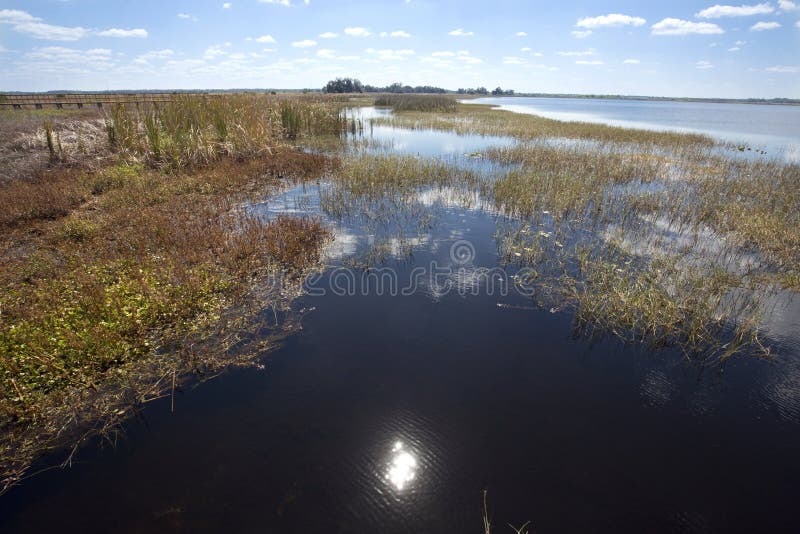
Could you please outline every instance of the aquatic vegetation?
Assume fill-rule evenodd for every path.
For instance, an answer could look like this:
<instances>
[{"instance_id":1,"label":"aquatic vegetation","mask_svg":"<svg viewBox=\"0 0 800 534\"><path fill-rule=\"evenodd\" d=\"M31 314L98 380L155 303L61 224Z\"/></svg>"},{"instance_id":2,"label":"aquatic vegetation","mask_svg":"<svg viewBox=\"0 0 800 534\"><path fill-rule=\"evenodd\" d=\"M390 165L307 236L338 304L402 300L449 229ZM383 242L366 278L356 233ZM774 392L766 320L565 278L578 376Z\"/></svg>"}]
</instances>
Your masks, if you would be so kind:
<instances>
[{"instance_id":1,"label":"aquatic vegetation","mask_svg":"<svg viewBox=\"0 0 800 534\"><path fill-rule=\"evenodd\" d=\"M160 396L195 371L219 369L232 364L247 364L295 328L291 303L301 289L303 274L318 267L321 251L331 234L319 220L297 216L265 220L245 214L239 207L249 198L265 195L283 179L302 180L321 175L338 166L335 159L290 148L275 105L267 108L275 122L247 121L243 111L256 111L260 100L231 98L207 109L190 99L155 109L113 108L108 119L108 135L117 157L96 167L51 165L0 186L0 226L3 230L0 276L2 321L0 336L0 493L21 479L31 462L44 451L75 444L84 436L107 432L141 403ZM304 100L296 104L303 121L326 116L339 125L339 105ZM58 154L58 137L50 135ZM303 124L300 135L310 135Z\"/></svg>"},{"instance_id":2,"label":"aquatic vegetation","mask_svg":"<svg viewBox=\"0 0 800 534\"><path fill-rule=\"evenodd\" d=\"M530 140L544 138L559 138L610 141L640 145L657 145L677 147L690 147L695 146L710 147L715 145L714 141L706 135L630 129L590 123L559 121L538 116L514 113L508 111L496 109L489 105L477 104L457 104L455 112L439 115L425 112L403 111L391 117L372 119L375 123L415 129L431 129L453 131L463 134L496 135L507 135L522 140Z\"/></svg>"},{"instance_id":3,"label":"aquatic vegetation","mask_svg":"<svg viewBox=\"0 0 800 534\"><path fill-rule=\"evenodd\" d=\"M377 97L374 102L374 106L385 107L390 107L395 111L414 111L427 113L436 112L455 112L457 108L457 103L455 99L451 97L443 95L425 95L403 94L388 94Z\"/></svg>"},{"instance_id":4,"label":"aquatic vegetation","mask_svg":"<svg viewBox=\"0 0 800 534\"><path fill-rule=\"evenodd\" d=\"M113 105L105 121L109 145L116 151L129 158L162 168L174 170L193 165L205 165L222 157L249 158L265 155L285 140L295 140L303 136L326 135L340 135L347 130L348 119L341 114L339 105L319 98L289 98L252 94L213 98L198 96L185 96L154 106L132 106L121 104Z\"/></svg>"}]
</instances>

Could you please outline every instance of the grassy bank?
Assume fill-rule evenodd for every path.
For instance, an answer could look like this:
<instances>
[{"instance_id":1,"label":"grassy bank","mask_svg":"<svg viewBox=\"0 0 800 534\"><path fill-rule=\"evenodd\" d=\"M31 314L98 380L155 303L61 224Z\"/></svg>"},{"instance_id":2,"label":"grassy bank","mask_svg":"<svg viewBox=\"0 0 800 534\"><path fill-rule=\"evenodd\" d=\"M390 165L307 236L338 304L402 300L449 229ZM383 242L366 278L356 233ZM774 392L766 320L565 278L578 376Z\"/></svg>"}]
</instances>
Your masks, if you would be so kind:
<instances>
[{"instance_id":1,"label":"grassy bank","mask_svg":"<svg viewBox=\"0 0 800 534\"><path fill-rule=\"evenodd\" d=\"M324 102L251 96L217 99L211 107L199 98L185 98L153 108L115 107L104 120L107 138L104 158L93 165L76 165L71 146L61 148L47 166L0 186L2 321L0 325L0 490L18 481L38 454L108 430L139 404L167 393L191 371L206 371L248 361L271 347L294 326L289 307L303 274L317 265L321 247L329 238L329 232L316 219L283 217L269 221L245 215L238 208L245 200L267 196L282 180L320 177L338 164L331 158L296 151L290 144L299 137L340 132L338 106Z\"/></svg>"}]
</instances>

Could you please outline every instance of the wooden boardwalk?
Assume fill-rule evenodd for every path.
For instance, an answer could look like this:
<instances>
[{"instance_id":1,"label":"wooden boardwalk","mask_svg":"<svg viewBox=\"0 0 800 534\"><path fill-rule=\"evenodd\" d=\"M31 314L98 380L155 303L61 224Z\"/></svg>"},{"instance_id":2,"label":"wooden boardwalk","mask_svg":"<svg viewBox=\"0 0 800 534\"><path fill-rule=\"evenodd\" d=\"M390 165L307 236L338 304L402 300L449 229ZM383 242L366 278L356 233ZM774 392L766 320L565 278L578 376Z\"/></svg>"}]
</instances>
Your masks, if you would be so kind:
<instances>
[{"instance_id":1,"label":"wooden boardwalk","mask_svg":"<svg viewBox=\"0 0 800 534\"><path fill-rule=\"evenodd\" d=\"M42 109L46 107L65 108L69 107L73 108L96 107L101 108L107 105L116 104L127 104L167 102L182 96L220 96L220 93L184 93L100 93L96 94L86 93L54 94L0 94L0 109Z\"/></svg>"}]
</instances>

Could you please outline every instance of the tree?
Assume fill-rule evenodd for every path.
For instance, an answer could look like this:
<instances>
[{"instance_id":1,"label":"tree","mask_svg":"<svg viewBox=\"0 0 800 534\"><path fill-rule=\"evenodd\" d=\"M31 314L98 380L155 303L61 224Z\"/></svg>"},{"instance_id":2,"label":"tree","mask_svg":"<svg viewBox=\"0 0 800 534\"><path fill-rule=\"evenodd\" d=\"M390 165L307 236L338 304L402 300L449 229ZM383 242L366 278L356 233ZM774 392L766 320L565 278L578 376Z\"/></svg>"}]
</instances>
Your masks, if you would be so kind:
<instances>
[{"instance_id":1,"label":"tree","mask_svg":"<svg viewBox=\"0 0 800 534\"><path fill-rule=\"evenodd\" d=\"M323 89L324 93L361 93L364 91L361 83L358 79L348 78L337 78L334 80L329 81Z\"/></svg>"}]
</instances>

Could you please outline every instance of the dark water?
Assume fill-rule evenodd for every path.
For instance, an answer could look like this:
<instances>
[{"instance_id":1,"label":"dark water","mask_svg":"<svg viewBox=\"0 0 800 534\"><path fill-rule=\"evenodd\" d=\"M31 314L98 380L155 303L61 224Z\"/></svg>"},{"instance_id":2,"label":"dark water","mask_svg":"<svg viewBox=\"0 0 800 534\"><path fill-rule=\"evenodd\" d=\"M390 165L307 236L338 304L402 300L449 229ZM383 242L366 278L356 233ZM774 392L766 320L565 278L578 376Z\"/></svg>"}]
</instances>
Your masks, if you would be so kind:
<instances>
[{"instance_id":1,"label":"dark water","mask_svg":"<svg viewBox=\"0 0 800 534\"><path fill-rule=\"evenodd\" d=\"M0 498L0 532L482 532L482 492L487 489L494 532L511 532L506 525L531 521L536 532L797 532L800 524L797 508L800 474L800 367L797 332L800 320L796 304L776 308L768 326L781 354L773 362L741 358L719 367L699 368L674 351L651 352L610 339L591 342L575 335L569 313L533 306L530 299L501 284L492 291L478 269L499 264L494 237L499 215L448 190L422 192L415 205L432 216L431 224L400 240L397 227L361 216L331 218L338 236L327 252L331 268L313 282L297 306L308 308L302 331L265 360L265 370L236 370L179 394L171 415L169 398L149 405L112 448L108 443L81 449L72 469L45 471ZM370 277L361 290L345 290L348 276L360 284L357 271L344 271L341 266L382 240L389 244L382 264L396 276L397 291ZM286 211L320 213L327 185L294 188L267 204L252 207L267 216ZM425 146L451 143L446 133ZM446 274L435 279L414 272L432 273L435 267Z\"/></svg>"},{"instance_id":2,"label":"dark water","mask_svg":"<svg viewBox=\"0 0 800 534\"><path fill-rule=\"evenodd\" d=\"M721 140L765 150L770 154L791 162L800 162L800 106L692 102L619 100L615 99L535 98L517 97L471 99L467 102L493 104L512 111L523 113L531 113L559 120L600 123L624 127L704 133Z\"/></svg>"}]
</instances>

